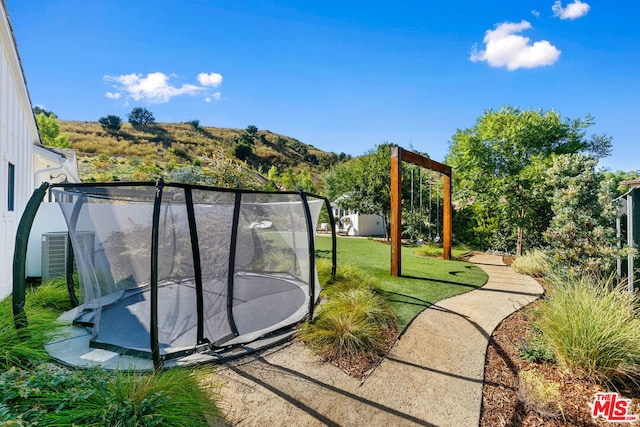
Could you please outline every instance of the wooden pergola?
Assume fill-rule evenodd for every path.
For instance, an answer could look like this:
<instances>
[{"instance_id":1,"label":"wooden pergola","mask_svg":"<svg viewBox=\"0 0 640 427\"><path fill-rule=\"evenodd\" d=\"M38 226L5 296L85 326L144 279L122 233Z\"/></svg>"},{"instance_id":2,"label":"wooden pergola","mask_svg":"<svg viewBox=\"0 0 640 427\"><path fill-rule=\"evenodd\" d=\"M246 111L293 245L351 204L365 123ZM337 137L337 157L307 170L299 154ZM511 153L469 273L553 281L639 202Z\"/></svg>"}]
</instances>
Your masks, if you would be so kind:
<instances>
[{"instance_id":1,"label":"wooden pergola","mask_svg":"<svg viewBox=\"0 0 640 427\"><path fill-rule=\"evenodd\" d=\"M443 174L443 189L444 193L443 200L443 259L451 260L452 232L451 174L451 167L397 146L391 148L391 189L390 193L391 203L390 228L391 246L391 276L401 276L401 238L402 228L401 224L402 198L402 162L414 164Z\"/></svg>"}]
</instances>

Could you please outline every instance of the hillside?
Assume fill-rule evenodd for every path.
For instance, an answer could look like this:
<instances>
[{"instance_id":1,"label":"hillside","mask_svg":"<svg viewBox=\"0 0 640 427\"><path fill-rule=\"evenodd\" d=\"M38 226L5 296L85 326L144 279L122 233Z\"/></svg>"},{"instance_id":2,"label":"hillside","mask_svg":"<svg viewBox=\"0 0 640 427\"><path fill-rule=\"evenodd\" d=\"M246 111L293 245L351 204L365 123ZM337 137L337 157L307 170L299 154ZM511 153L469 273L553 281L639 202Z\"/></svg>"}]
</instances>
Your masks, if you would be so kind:
<instances>
[{"instance_id":1,"label":"hillside","mask_svg":"<svg viewBox=\"0 0 640 427\"><path fill-rule=\"evenodd\" d=\"M128 123L122 123L122 127L117 136L109 134L96 122L60 121L60 130L68 136L71 148L77 151L80 176L83 181L141 180L154 179L180 167L192 165L206 168L213 158L218 160L223 156L227 162L243 164L265 176L271 167L275 166L280 174L286 172L295 175L307 170L315 182L333 164L346 156L325 152L292 138L275 134L267 130L258 130L250 125L246 130L200 126L198 122L180 123L156 123L140 128L134 128ZM251 147L248 153L246 147Z\"/></svg>"}]
</instances>

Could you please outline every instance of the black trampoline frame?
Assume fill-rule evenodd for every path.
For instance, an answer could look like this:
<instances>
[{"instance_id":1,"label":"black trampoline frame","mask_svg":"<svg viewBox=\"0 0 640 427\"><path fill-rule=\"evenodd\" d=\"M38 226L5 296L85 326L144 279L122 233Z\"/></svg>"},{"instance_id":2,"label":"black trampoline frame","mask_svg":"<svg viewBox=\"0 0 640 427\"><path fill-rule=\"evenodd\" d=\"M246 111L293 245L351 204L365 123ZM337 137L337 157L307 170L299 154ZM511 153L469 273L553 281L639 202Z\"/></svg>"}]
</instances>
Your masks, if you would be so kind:
<instances>
[{"instance_id":1,"label":"black trampoline frame","mask_svg":"<svg viewBox=\"0 0 640 427\"><path fill-rule=\"evenodd\" d=\"M184 190L193 260L197 315L196 344L194 351L202 347L210 348L214 345L204 336L204 310L202 272L192 190L198 190L233 193L235 195L227 285L227 317L233 334L238 337L238 332L232 315L234 268L242 194L279 194L298 195L302 203L307 229L309 255L309 294L308 319L312 318L316 300L315 289L316 284L315 259L315 231L307 197L323 200L328 214L332 232L332 277L336 274L336 239L335 224L329 200L322 196L301 191L297 192L292 191L274 192L254 190L233 189L178 183L166 183L161 179L156 182L115 182L93 183L44 183L33 193L21 218L17 233L14 254L13 277L13 311L15 327L19 329L27 326L27 318L24 310L26 282L25 274L27 243L37 211L48 189L58 188L83 194L83 189L92 188L91 195L99 195L99 187L155 187L154 204L151 235L150 274L150 338L151 358L156 369L162 368L165 358L160 352L158 329L158 243L163 190L167 187L179 188ZM74 292L73 271L73 250L69 244L65 275L71 304L77 306L78 300ZM81 201L76 204L70 223L74 229L82 203Z\"/></svg>"}]
</instances>

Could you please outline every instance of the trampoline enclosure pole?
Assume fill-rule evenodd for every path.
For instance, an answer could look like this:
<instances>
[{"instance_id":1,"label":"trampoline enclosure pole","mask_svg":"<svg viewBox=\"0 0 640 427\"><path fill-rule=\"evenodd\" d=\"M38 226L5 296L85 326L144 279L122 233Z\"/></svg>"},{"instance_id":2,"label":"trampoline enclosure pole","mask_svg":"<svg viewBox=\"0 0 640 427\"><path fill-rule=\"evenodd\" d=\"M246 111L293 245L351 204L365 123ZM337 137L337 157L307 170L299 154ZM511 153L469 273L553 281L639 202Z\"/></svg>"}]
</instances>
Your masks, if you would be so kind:
<instances>
[{"instance_id":1,"label":"trampoline enclosure pole","mask_svg":"<svg viewBox=\"0 0 640 427\"><path fill-rule=\"evenodd\" d=\"M309 305L308 312L309 318L312 320L315 302L315 247L314 243L315 239L315 233L313 227L313 223L306 193L304 191L300 191L300 195L303 205L307 228L309 256Z\"/></svg>"},{"instance_id":2,"label":"trampoline enclosure pole","mask_svg":"<svg viewBox=\"0 0 640 427\"><path fill-rule=\"evenodd\" d=\"M150 318L150 345L155 370L162 369L163 363L160 353L158 331L158 253L160 212L164 182L161 178L157 183L154 204L151 241L150 290L151 297Z\"/></svg>"},{"instance_id":3,"label":"trampoline enclosure pole","mask_svg":"<svg viewBox=\"0 0 640 427\"><path fill-rule=\"evenodd\" d=\"M195 214L192 190L189 186L185 188L185 200L189 225L195 280L196 297L197 325L196 336L198 345L205 343L204 334L203 316L204 318L203 286L200 254L196 219Z\"/></svg>"},{"instance_id":4,"label":"trampoline enclosure pole","mask_svg":"<svg viewBox=\"0 0 640 427\"><path fill-rule=\"evenodd\" d=\"M235 273L235 264L239 223L241 203L241 193L236 191L235 195L234 206L229 255L228 277L227 300L227 317L230 329L235 338L239 335L233 314L234 279Z\"/></svg>"},{"instance_id":5,"label":"trampoline enclosure pole","mask_svg":"<svg viewBox=\"0 0 640 427\"><path fill-rule=\"evenodd\" d=\"M335 228L335 221L332 210L331 205L328 199L324 198L326 208L328 213L331 231L332 231L332 269L331 273L333 278L335 278L337 267L337 240Z\"/></svg>"},{"instance_id":6,"label":"trampoline enclosure pole","mask_svg":"<svg viewBox=\"0 0 640 427\"><path fill-rule=\"evenodd\" d=\"M13 271L13 282L12 305L15 327L18 329L26 327L28 324L24 307L25 303L26 281L25 272L28 240L36 214L49 186L48 182L43 182L39 188L35 190L28 202L19 223L16 235L14 250Z\"/></svg>"}]
</instances>

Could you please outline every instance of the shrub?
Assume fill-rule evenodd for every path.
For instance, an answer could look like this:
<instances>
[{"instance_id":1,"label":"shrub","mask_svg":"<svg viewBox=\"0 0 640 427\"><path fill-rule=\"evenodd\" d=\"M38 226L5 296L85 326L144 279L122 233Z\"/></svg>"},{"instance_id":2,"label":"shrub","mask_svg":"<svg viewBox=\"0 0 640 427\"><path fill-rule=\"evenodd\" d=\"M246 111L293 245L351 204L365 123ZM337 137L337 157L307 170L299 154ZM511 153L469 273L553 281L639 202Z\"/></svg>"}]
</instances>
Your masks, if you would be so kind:
<instances>
[{"instance_id":1,"label":"shrub","mask_svg":"<svg viewBox=\"0 0 640 427\"><path fill-rule=\"evenodd\" d=\"M100 369L78 370L69 370L53 365L41 365L30 371L14 368L0 375L0 420L12 420L22 423L17 425L82 425L105 426L203 426L215 418L221 418L215 403L217 397L198 380L198 371L188 372L176 369L149 374L125 371L109 372Z\"/></svg>"},{"instance_id":2,"label":"shrub","mask_svg":"<svg viewBox=\"0 0 640 427\"><path fill-rule=\"evenodd\" d=\"M252 146L244 142L237 142L232 145L231 151L232 155L241 160L244 160L251 156L253 152Z\"/></svg>"},{"instance_id":3,"label":"shrub","mask_svg":"<svg viewBox=\"0 0 640 427\"><path fill-rule=\"evenodd\" d=\"M555 362L555 356L552 350L538 329L534 327L527 339L522 338L517 346L520 352L519 356L523 359L532 362Z\"/></svg>"},{"instance_id":4,"label":"shrub","mask_svg":"<svg viewBox=\"0 0 640 427\"><path fill-rule=\"evenodd\" d=\"M544 416L556 416L562 413L562 408L559 402L560 398L560 384L553 381L546 381L541 374L535 370L524 370L519 372L519 396L522 402L529 408L534 410Z\"/></svg>"},{"instance_id":5,"label":"shrub","mask_svg":"<svg viewBox=\"0 0 640 427\"><path fill-rule=\"evenodd\" d=\"M534 322L553 351L559 365L578 377L605 382L633 379L640 373L640 338L639 297L630 294L621 286L613 286L611 278L607 280L590 275L573 276L551 277L549 281L551 287L549 296L539 307L538 317Z\"/></svg>"},{"instance_id":6,"label":"shrub","mask_svg":"<svg viewBox=\"0 0 640 427\"><path fill-rule=\"evenodd\" d=\"M515 260L511 266L516 273L525 274L534 277L543 277L550 273L551 268L544 253L540 250L536 249L526 254L515 259Z\"/></svg>"}]
</instances>

